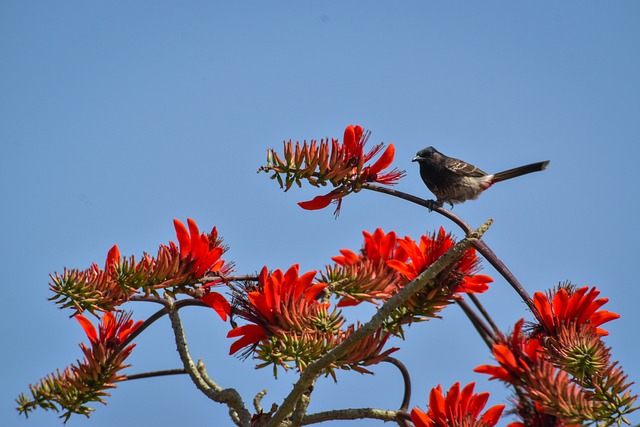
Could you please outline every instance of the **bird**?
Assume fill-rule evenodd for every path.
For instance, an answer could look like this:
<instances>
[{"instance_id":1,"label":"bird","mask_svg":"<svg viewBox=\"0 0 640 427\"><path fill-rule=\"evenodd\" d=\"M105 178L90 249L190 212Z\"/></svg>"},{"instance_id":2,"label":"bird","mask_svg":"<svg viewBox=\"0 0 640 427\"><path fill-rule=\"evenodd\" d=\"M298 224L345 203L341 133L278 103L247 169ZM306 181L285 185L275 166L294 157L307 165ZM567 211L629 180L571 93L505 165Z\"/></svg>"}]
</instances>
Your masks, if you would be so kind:
<instances>
[{"instance_id":1,"label":"bird","mask_svg":"<svg viewBox=\"0 0 640 427\"><path fill-rule=\"evenodd\" d=\"M477 199L481 193L496 183L523 175L544 170L548 167L549 160L529 164L493 174L488 174L477 167L464 161L443 154L430 146L417 152L412 161L419 164L421 177L424 183L437 198L435 202L438 207L442 207L445 202L453 208L453 205Z\"/></svg>"}]
</instances>

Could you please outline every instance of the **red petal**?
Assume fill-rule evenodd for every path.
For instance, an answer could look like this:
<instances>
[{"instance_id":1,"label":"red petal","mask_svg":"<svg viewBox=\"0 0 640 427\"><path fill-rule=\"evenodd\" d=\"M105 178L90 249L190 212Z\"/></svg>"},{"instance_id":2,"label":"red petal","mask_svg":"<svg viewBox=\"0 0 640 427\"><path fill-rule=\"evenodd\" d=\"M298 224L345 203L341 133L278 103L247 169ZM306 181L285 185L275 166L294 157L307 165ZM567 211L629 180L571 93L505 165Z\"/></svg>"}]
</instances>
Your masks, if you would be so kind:
<instances>
[{"instance_id":1,"label":"red petal","mask_svg":"<svg viewBox=\"0 0 640 427\"><path fill-rule=\"evenodd\" d=\"M487 374L491 376L490 380L499 379L506 382L514 383L514 379L508 371L504 368L499 366L487 365L480 365L474 369L474 372L480 373Z\"/></svg>"},{"instance_id":2,"label":"red petal","mask_svg":"<svg viewBox=\"0 0 640 427\"><path fill-rule=\"evenodd\" d=\"M534 303L541 317L545 327L549 331L554 331L555 327L554 317L551 308L551 306L545 294L537 291L534 295Z\"/></svg>"},{"instance_id":3,"label":"red petal","mask_svg":"<svg viewBox=\"0 0 640 427\"><path fill-rule=\"evenodd\" d=\"M241 336L241 338L236 341L231 345L229 354L233 354L239 350L247 346L258 342L266 337L266 331L260 326L252 324L249 324L232 329L226 336L229 338Z\"/></svg>"},{"instance_id":4,"label":"red petal","mask_svg":"<svg viewBox=\"0 0 640 427\"><path fill-rule=\"evenodd\" d=\"M174 218L174 227L176 231L176 235L179 243L180 253L180 257L183 258L190 253L190 239L189 234L186 228L182 222Z\"/></svg>"},{"instance_id":5,"label":"red petal","mask_svg":"<svg viewBox=\"0 0 640 427\"><path fill-rule=\"evenodd\" d=\"M411 412L411 420L415 427L433 427L434 423L428 415L428 414L414 407Z\"/></svg>"},{"instance_id":6,"label":"red petal","mask_svg":"<svg viewBox=\"0 0 640 427\"><path fill-rule=\"evenodd\" d=\"M94 344L98 342L98 339L96 330L92 323L82 315L76 315L75 317L82 327L90 341Z\"/></svg>"},{"instance_id":7,"label":"red petal","mask_svg":"<svg viewBox=\"0 0 640 427\"><path fill-rule=\"evenodd\" d=\"M395 149L393 144L390 144L380 158L370 167L369 172L371 174L376 174L390 166L394 159L395 153Z\"/></svg>"},{"instance_id":8,"label":"red petal","mask_svg":"<svg viewBox=\"0 0 640 427\"><path fill-rule=\"evenodd\" d=\"M120 261L120 254L119 249L117 245L114 245L109 251L107 257L105 265L105 270L107 270L111 267L117 265L119 265Z\"/></svg>"},{"instance_id":9,"label":"red petal","mask_svg":"<svg viewBox=\"0 0 640 427\"><path fill-rule=\"evenodd\" d=\"M228 301L220 294L216 292L211 292L204 295L200 300L215 310L218 315L220 316L223 321L227 321L227 315L230 314L231 307Z\"/></svg>"},{"instance_id":10,"label":"red petal","mask_svg":"<svg viewBox=\"0 0 640 427\"><path fill-rule=\"evenodd\" d=\"M415 279L417 275L414 267L407 264L398 260L392 259L394 260L388 260L386 263L388 266L402 274L406 279L411 280Z\"/></svg>"},{"instance_id":11,"label":"red petal","mask_svg":"<svg viewBox=\"0 0 640 427\"><path fill-rule=\"evenodd\" d=\"M495 426L499 420L503 411L505 407L504 403L493 407L486 411L484 415L481 417L481 421L486 425L490 427ZM513 422L510 426L514 424Z\"/></svg>"},{"instance_id":12,"label":"red petal","mask_svg":"<svg viewBox=\"0 0 640 427\"><path fill-rule=\"evenodd\" d=\"M317 196L313 199L309 201L298 202L298 205L302 208L306 210L317 210L322 209L328 206L332 202L332 198L327 195L323 195L321 196Z\"/></svg>"},{"instance_id":13,"label":"red petal","mask_svg":"<svg viewBox=\"0 0 640 427\"><path fill-rule=\"evenodd\" d=\"M356 144L357 142L355 128L353 125L348 125L344 132L343 141L343 145L345 149L347 156L350 157L354 156L356 153Z\"/></svg>"}]
</instances>

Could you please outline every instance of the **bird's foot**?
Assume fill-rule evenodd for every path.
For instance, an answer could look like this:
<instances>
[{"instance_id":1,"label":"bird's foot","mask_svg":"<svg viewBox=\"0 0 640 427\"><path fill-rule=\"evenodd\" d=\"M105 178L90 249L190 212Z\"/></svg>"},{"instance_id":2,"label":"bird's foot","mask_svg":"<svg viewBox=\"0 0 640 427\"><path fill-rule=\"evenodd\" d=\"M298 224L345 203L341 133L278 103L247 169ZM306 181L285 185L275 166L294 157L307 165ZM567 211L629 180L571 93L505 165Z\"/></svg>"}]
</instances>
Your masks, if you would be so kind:
<instances>
[{"instance_id":1,"label":"bird's foot","mask_svg":"<svg viewBox=\"0 0 640 427\"><path fill-rule=\"evenodd\" d=\"M443 201L441 200L427 200L428 206L427 206L430 211L432 211L443 206Z\"/></svg>"}]
</instances>

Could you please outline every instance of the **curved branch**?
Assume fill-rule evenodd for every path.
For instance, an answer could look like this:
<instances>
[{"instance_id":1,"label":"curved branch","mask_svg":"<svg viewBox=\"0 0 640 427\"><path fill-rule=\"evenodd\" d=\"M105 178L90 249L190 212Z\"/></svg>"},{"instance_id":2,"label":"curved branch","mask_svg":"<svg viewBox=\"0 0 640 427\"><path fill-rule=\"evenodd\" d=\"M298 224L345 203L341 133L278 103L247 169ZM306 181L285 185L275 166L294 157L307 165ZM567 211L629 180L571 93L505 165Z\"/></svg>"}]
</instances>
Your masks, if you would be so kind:
<instances>
[{"instance_id":1,"label":"curved branch","mask_svg":"<svg viewBox=\"0 0 640 427\"><path fill-rule=\"evenodd\" d=\"M541 320L532 299L524 288L503 262L501 261L488 245L482 240L478 239L473 242L474 248L502 275L518 294L537 318L540 322Z\"/></svg>"},{"instance_id":2,"label":"curved branch","mask_svg":"<svg viewBox=\"0 0 640 427\"><path fill-rule=\"evenodd\" d=\"M479 239L474 241L474 246L507 281L511 285L521 298L540 322L541 320L530 296L519 282L506 266L495 254L486 243ZM440 214L452 221L457 225L468 235L472 230L470 226L462 219L445 208L436 205L434 201L422 199L413 195L373 184L365 183L362 188L386 194L403 199L427 208Z\"/></svg>"},{"instance_id":3,"label":"curved branch","mask_svg":"<svg viewBox=\"0 0 640 427\"><path fill-rule=\"evenodd\" d=\"M470 234L451 248L427 269L379 308L374 316L365 324L357 330L340 344L317 360L309 364L303 372L291 391L278 410L269 421L268 426L273 427L280 425L289 414L294 410L295 406L302 395L324 369L348 352L355 345L367 336L373 333L379 328L392 312L403 304L416 293L432 281L444 270L459 260L476 239L480 238L490 225L490 221L480 227L477 231Z\"/></svg>"},{"instance_id":4,"label":"curved branch","mask_svg":"<svg viewBox=\"0 0 640 427\"><path fill-rule=\"evenodd\" d=\"M407 411L410 403L411 395L411 379L408 371L406 367L400 360L393 357L388 356L382 361L392 364L398 368L402 376L404 384L404 390L403 399L401 404L400 409L401 410Z\"/></svg>"},{"instance_id":5,"label":"curved branch","mask_svg":"<svg viewBox=\"0 0 640 427\"><path fill-rule=\"evenodd\" d=\"M397 197L422 206L443 216L450 220L460 227L466 235L472 234L473 230L469 224L451 211L441 206L437 205L434 200L426 200L403 192L369 183L364 183L361 188L382 193Z\"/></svg>"}]
</instances>

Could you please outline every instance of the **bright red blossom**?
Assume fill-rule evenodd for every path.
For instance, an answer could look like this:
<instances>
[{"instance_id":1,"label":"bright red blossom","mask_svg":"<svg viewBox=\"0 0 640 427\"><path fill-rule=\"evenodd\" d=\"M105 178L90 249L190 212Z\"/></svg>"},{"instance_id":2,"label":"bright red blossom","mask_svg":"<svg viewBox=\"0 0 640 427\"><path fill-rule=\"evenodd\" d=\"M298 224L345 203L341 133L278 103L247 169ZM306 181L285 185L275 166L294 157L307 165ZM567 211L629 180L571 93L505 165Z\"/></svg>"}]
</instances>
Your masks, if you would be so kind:
<instances>
[{"instance_id":1,"label":"bright red blossom","mask_svg":"<svg viewBox=\"0 0 640 427\"><path fill-rule=\"evenodd\" d=\"M482 373L491 375L490 380L498 379L511 384L516 385L521 384L526 373L536 364L541 360L540 351L541 347L540 343L537 339L525 337L522 333L522 327L524 323L524 319L520 319L516 324L513 332L509 341L501 343L494 344L493 349L493 354L499 365L482 365L475 368L474 372Z\"/></svg>"},{"instance_id":2,"label":"bright red blossom","mask_svg":"<svg viewBox=\"0 0 640 427\"><path fill-rule=\"evenodd\" d=\"M410 263L397 260L386 261L388 265L398 271L408 282L413 280L450 249L454 244L451 234L447 234L441 226L437 235L423 235L418 245L413 239L406 237L399 240L398 244L401 250L410 258ZM474 249L468 249L459 262L455 265L454 270L460 274L460 281L452 290L453 292L482 293L488 289L488 284L494 280L490 277L480 274L475 274L478 268L479 260Z\"/></svg>"},{"instance_id":3,"label":"bright red blossom","mask_svg":"<svg viewBox=\"0 0 640 427\"><path fill-rule=\"evenodd\" d=\"M297 263L284 273L280 270L275 270L271 274L265 266L258 277L258 289L247 293L247 301L248 307L244 307L240 310L239 315L248 319L256 324L237 327L228 332L227 337L242 337L231 346L230 355L245 347L256 343L265 338L270 334L282 330L290 330L303 329L304 315L327 307L328 305L319 302L314 298L328 286L323 283L312 283L317 271L311 271L299 276L299 266Z\"/></svg>"},{"instance_id":4,"label":"bright red blossom","mask_svg":"<svg viewBox=\"0 0 640 427\"><path fill-rule=\"evenodd\" d=\"M608 335L607 331L598 327L600 325L620 317L619 314L603 310L597 310L602 306L609 301L607 298L597 298L600 292L594 287L590 290L586 286L573 291L563 288L558 289L554 295L546 295L540 292L534 293L534 303L541 318L541 322L547 333L553 335L559 325L567 325L574 322L580 325L589 323L599 335Z\"/></svg>"},{"instance_id":5,"label":"bright red blossom","mask_svg":"<svg viewBox=\"0 0 640 427\"><path fill-rule=\"evenodd\" d=\"M174 219L174 225L179 245L181 259L190 259L193 263L193 273L197 279L209 271L216 272L223 268L225 262L220 258L224 252L224 248L219 245L217 239L217 231L214 226L210 236L205 233L200 234L198 227L193 219L189 218L187 219L189 231L180 220Z\"/></svg>"},{"instance_id":6,"label":"bright red blossom","mask_svg":"<svg viewBox=\"0 0 640 427\"><path fill-rule=\"evenodd\" d=\"M372 234L363 230L364 243L359 255L348 249L340 250L341 255L331 258L337 265L335 269L329 270L333 277L332 281L342 283L335 288L336 293L344 297L339 301L338 307L357 305L363 301L386 300L400 289L399 273L387 265L387 261L393 259L403 262L407 261L407 256L403 249L396 244L398 240L395 232L386 233L378 227Z\"/></svg>"},{"instance_id":7,"label":"bright red blossom","mask_svg":"<svg viewBox=\"0 0 640 427\"><path fill-rule=\"evenodd\" d=\"M431 391L429 401L429 408L426 413L416 408L411 410L411 419L416 427L484 426L491 427L497 424L504 409L505 405L496 405L489 409L479 418L481 412L484 408L489 397L489 393L474 394L475 383L470 383L460 391L460 383L455 383L444 397L440 385Z\"/></svg>"},{"instance_id":8,"label":"bright red blossom","mask_svg":"<svg viewBox=\"0 0 640 427\"><path fill-rule=\"evenodd\" d=\"M84 330L92 345L100 343L104 344L108 348L115 349L131 335L144 321L139 321L135 322L126 315L115 315L111 312L108 312L103 315L97 331L93 325L88 319L81 315L74 316Z\"/></svg>"},{"instance_id":9,"label":"bright red blossom","mask_svg":"<svg viewBox=\"0 0 640 427\"><path fill-rule=\"evenodd\" d=\"M362 184L368 182L375 182L387 185L394 185L405 173L396 169L383 173L393 162L395 154L395 147L391 143L379 158L371 165L364 166L383 149L383 143L373 147L368 153L364 154L364 149L371 132L365 132L360 125L349 125L345 130L342 144L333 138L330 151L327 143L321 142L319 148L312 144L313 152L307 157L314 158L308 163L316 163L320 168L320 173L327 176L336 189L325 195L317 196L311 200L297 203L305 210L318 210L326 207L333 201L337 201L336 215L339 211L341 203L343 197L354 191L358 191ZM333 170L328 166L333 163Z\"/></svg>"}]
</instances>

